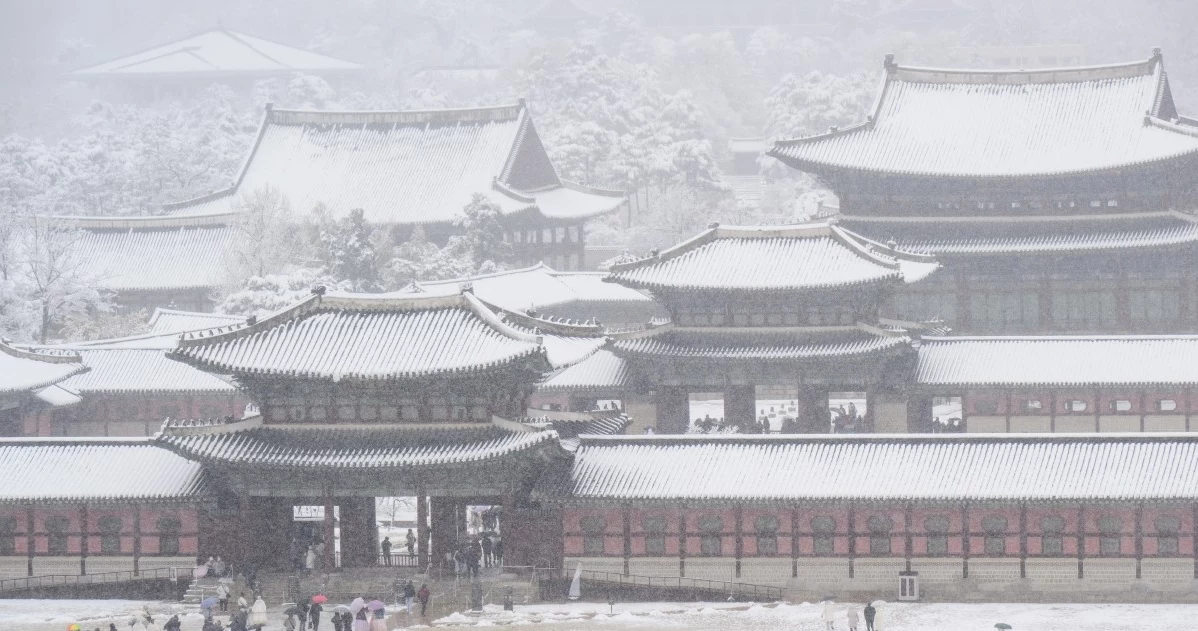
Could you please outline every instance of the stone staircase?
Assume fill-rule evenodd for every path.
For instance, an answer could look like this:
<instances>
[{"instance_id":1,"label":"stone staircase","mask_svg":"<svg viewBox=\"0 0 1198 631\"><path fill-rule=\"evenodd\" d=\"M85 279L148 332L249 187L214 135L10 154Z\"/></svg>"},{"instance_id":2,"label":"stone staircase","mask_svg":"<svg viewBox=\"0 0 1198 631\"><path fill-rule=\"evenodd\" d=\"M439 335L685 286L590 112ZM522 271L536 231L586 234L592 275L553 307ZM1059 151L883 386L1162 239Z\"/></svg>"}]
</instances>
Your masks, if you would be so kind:
<instances>
[{"instance_id":1,"label":"stone staircase","mask_svg":"<svg viewBox=\"0 0 1198 631\"><path fill-rule=\"evenodd\" d=\"M218 578L204 578L192 580L183 596L182 604L198 606L204 598L215 596L216 589L218 585Z\"/></svg>"},{"instance_id":2,"label":"stone staircase","mask_svg":"<svg viewBox=\"0 0 1198 631\"><path fill-rule=\"evenodd\" d=\"M417 588L427 583L431 592L434 611L461 611L468 608L471 588L469 579L450 576L431 577L412 568L351 568L338 572L300 577L284 573L263 575L261 580L262 596L270 606L293 601L294 596L288 586L298 578L300 599L319 593L326 595L331 603L347 603L360 596L368 601L378 599L390 605L396 602L395 593L396 581L402 582L411 579ZM515 603L524 604L539 601L539 595L535 585L527 579L510 574L501 574L497 568L483 569L480 576L484 604L502 604L505 596L510 592Z\"/></svg>"}]
</instances>

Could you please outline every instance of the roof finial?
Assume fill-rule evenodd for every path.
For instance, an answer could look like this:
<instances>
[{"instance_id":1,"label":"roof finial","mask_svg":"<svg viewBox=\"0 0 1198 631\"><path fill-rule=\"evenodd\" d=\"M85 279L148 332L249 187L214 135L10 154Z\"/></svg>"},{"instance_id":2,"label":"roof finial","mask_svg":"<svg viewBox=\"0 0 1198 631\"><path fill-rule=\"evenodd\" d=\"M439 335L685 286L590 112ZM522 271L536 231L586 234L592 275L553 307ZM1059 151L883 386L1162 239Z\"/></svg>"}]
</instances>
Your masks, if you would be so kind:
<instances>
[{"instance_id":1,"label":"roof finial","mask_svg":"<svg viewBox=\"0 0 1198 631\"><path fill-rule=\"evenodd\" d=\"M708 229L715 229L720 227L720 222L716 221L715 221L708 223Z\"/></svg>"},{"instance_id":2,"label":"roof finial","mask_svg":"<svg viewBox=\"0 0 1198 631\"><path fill-rule=\"evenodd\" d=\"M311 293L318 296L324 296L327 290L324 285L316 285L311 289Z\"/></svg>"},{"instance_id":3,"label":"roof finial","mask_svg":"<svg viewBox=\"0 0 1198 631\"><path fill-rule=\"evenodd\" d=\"M1162 56L1162 47L1156 46L1151 49L1153 59L1160 59Z\"/></svg>"},{"instance_id":4,"label":"roof finial","mask_svg":"<svg viewBox=\"0 0 1198 631\"><path fill-rule=\"evenodd\" d=\"M466 282L462 283L460 289L462 293L467 293L474 294L473 282Z\"/></svg>"},{"instance_id":5,"label":"roof finial","mask_svg":"<svg viewBox=\"0 0 1198 631\"><path fill-rule=\"evenodd\" d=\"M886 53L884 60L884 68L888 71L892 71L896 68L895 57L894 53Z\"/></svg>"}]
</instances>

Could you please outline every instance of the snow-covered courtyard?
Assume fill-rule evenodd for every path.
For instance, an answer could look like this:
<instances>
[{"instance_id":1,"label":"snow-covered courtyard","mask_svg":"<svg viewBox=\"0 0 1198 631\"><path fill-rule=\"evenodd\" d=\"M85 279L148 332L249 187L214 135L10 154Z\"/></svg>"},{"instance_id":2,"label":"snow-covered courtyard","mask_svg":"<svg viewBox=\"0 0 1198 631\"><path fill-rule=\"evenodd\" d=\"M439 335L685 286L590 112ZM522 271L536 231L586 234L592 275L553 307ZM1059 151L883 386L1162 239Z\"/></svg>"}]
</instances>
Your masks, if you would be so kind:
<instances>
[{"instance_id":1,"label":"snow-covered courtyard","mask_svg":"<svg viewBox=\"0 0 1198 631\"><path fill-rule=\"evenodd\" d=\"M583 602L518 606L513 614L497 606L489 604L482 614L456 613L430 622L433 628L458 628L502 626L514 631L533 629L549 625L558 630L588 629L649 631L659 629L689 629L697 631L764 630L823 631L822 605L809 603L754 605L735 603L616 603L612 608L606 603ZM1015 631L1137 631L1149 629L1189 629L1198 613L1198 605L1062 604L992 604L892 603L881 606L882 631L988 631L1005 622ZM173 603L118 601L31 600L0 600L0 628L24 631L60 631L77 622L86 631L97 628L107 631L110 621L123 631L129 628L130 614L148 604L159 626L173 613L180 613L184 631L199 631L202 620L196 610ZM847 631L843 605L837 605L836 631ZM282 630L281 616L274 610L265 631ZM413 624L408 628L430 628L428 624ZM325 619L321 628L332 628ZM143 631L140 623L132 630Z\"/></svg>"}]
</instances>

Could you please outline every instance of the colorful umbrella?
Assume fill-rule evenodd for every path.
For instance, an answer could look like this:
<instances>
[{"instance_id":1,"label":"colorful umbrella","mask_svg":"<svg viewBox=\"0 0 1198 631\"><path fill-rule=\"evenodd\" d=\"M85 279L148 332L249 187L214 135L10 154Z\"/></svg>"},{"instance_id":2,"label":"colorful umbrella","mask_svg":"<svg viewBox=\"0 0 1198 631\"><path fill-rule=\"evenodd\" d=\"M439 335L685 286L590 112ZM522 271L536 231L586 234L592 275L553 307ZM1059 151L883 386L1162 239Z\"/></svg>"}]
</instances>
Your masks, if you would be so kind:
<instances>
[{"instance_id":1,"label":"colorful umbrella","mask_svg":"<svg viewBox=\"0 0 1198 631\"><path fill-rule=\"evenodd\" d=\"M325 595L321 594L316 595L312 596L311 601L312 603L321 604L327 603L328 599Z\"/></svg>"},{"instance_id":2,"label":"colorful umbrella","mask_svg":"<svg viewBox=\"0 0 1198 631\"><path fill-rule=\"evenodd\" d=\"M384 609L385 605L382 601L376 600L372 600L367 606L370 611L376 611L382 609Z\"/></svg>"},{"instance_id":3,"label":"colorful umbrella","mask_svg":"<svg viewBox=\"0 0 1198 631\"><path fill-rule=\"evenodd\" d=\"M81 627L78 623L73 623L68 626L67 631L81 631Z\"/></svg>"},{"instance_id":4,"label":"colorful umbrella","mask_svg":"<svg viewBox=\"0 0 1198 631\"><path fill-rule=\"evenodd\" d=\"M352 613L350 607L345 605L336 605L333 610L336 613Z\"/></svg>"},{"instance_id":5,"label":"colorful umbrella","mask_svg":"<svg viewBox=\"0 0 1198 631\"><path fill-rule=\"evenodd\" d=\"M218 604L218 599L215 597L208 597L203 600L200 604L200 609L210 609Z\"/></svg>"},{"instance_id":6,"label":"colorful umbrella","mask_svg":"<svg viewBox=\"0 0 1198 631\"><path fill-rule=\"evenodd\" d=\"M355 615L365 606L365 602L363 598L359 597L353 600L350 604L349 607L351 614Z\"/></svg>"}]
</instances>

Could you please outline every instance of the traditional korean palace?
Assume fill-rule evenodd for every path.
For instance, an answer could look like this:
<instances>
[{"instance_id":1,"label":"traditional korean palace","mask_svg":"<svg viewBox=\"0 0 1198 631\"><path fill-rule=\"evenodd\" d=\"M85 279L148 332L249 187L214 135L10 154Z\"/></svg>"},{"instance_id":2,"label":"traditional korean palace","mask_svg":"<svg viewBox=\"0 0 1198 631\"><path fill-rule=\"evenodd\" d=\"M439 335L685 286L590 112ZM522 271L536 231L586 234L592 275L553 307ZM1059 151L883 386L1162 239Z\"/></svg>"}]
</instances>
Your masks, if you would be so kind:
<instances>
[{"instance_id":1,"label":"traditional korean palace","mask_svg":"<svg viewBox=\"0 0 1198 631\"><path fill-rule=\"evenodd\" d=\"M144 366L175 365L194 384L202 377L233 386L241 412L169 419L152 436L95 438L34 435L0 440L0 575L26 575L156 567L216 554L264 572L286 572L307 543L325 542L323 565L330 570L378 565L375 497L416 497L420 568L440 566L464 531L466 506L501 506L505 565L599 570L634 576L685 577L781 586L794 598L895 599L900 575L920 577L922 597L949 600L1198 602L1198 334L1194 329L1192 161L1198 127L1177 113L1159 53L1144 62L1091 68L1007 72L912 69L887 62L875 112L860 126L776 144L770 154L826 180L840 195L843 217L783 226L712 226L677 246L615 264L605 276L571 280L538 266L378 295L326 293L321 287L299 303L258 320L210 321L199 315L162 311L146 336L63 347L0 348L0 418L13 436L41 426L79 428L101 413L84 407L123 378L146 380L113 359L142 345L158 354ZM324 507L322 522L304 530L293 517L297 506ZM584 312L605 308L617 327Z\"/></svg>"}]
</instances>

